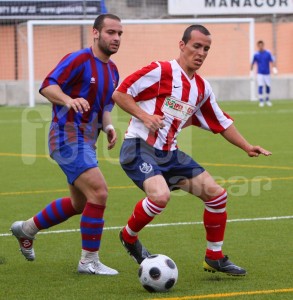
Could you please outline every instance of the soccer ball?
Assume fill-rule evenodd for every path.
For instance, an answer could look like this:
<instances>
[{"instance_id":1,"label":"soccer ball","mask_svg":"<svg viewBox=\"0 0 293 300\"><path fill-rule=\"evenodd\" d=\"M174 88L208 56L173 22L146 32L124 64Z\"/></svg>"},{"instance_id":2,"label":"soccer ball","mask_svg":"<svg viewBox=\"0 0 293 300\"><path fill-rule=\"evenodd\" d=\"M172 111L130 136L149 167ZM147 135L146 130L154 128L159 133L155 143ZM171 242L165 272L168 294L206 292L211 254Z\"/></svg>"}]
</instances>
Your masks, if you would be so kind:
<instances>
[{"instance_id":1,"label":"soccer ball","mask_svg":"<svg viewBox=\"0 0 293 300\"><path fill-rule=\"evenodd\" d=\"M178 271L177 267L175 263L172 259L165 255L161 254L156 254L148 257L143 260L141 264L138 272L139 280L145 289L150 292L166 292L172 288L176 284L178 277Z\"/></svg>"}]
</instances>

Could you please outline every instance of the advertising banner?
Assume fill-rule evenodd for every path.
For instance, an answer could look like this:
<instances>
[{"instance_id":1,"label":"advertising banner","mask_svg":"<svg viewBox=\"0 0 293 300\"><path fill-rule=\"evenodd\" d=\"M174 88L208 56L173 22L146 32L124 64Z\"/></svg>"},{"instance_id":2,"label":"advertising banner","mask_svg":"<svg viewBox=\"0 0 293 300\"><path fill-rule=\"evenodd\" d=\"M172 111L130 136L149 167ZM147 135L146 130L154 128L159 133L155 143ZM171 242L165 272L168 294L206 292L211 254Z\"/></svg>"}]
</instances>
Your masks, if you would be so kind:
<instances>
[{"instance_id":1,"label":"advertising banner","mask_svg":"<svg viewBox=\"0 0 293 300\"><path fill-rule=\"evenodd\" d=\"M11 17L16 17L28 18L32 19L40 17L59 17L73 16L77 17L92 16L97 16L98 14L106 12L106 9L104 4L104 0L90 1L82 1L78 0L66 1L13 1L0 1L0 18Z\"/></svg>"},{"instance_id":2,"label":"advertising banner","mask_svg":"<svg viewBox=\"0 0 293 300\"><path fill-rule=\"evenodd\" d=\"M236 15L267 14L293 14L293 0L168 0L168 13L171 15L229 15L231 14Z\"/></svg>"}]
</instances>

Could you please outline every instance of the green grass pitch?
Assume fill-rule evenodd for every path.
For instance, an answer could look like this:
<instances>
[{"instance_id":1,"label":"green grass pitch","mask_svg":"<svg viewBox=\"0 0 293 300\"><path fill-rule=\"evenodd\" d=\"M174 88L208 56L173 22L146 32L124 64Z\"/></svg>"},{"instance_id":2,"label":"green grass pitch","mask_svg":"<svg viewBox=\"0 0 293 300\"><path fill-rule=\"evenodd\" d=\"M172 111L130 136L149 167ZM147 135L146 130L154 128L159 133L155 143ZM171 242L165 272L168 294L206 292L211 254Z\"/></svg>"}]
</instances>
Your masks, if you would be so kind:
<instances>
[{"instance_id":1,"label":"green grass pitch","mask_svg":"<svg viewBox=\"0 0 293 300\"><path fill-rule=\"evenodd\" d=\"M259 108L256 102L241 101L237 102L219 102L222 109L233 117L240 132L253 144L258 144L274 153L269 157L249 158L243 151L226 142L222 137L194 127L183 130L179 140L179 147L191 155L209 171L228 192L228 220L224 246L224 251L232 261L248 270L246 278L236 278L217 273L213 274L204 272L202 266L206 244L202 222L203 204L196 198L178 191L173 193L166 210L141 232L140 238L150 252L166 254L176 262L179 270L178 284L169 292L164 294L150 294L141 287L137 277L138 266L126 253L118 238L119 229L126 223L134 205L143 195L125 175L118 162L119 150L129 117L116 107L113 112L113 122L117 129L119 140L115 149L107 152L105 135L101 134L97 148L100 167L109 185L109 196L105 219L105 229L100 252L101 261L120 271L119 276L110 277L79 275L76 271L81 249L78 216L39 234L35 243L36 261L28 262L21 256L16 239L10 235L10 226L16 220L24 220L32 216L54 199L68 195L66 179L57 165L48 158L47 147L47 136L51 113L49 105L41 105L34 108L0 107L0 267L0 299L14 300L23 299L66 299L74 300L95 299L102 300L177 299L236 299L242 300L293 299L293 262L292 258L293 240L292 235L293 225L293 101L274 101L272 107Z\"/></svg>"}]
</instances>

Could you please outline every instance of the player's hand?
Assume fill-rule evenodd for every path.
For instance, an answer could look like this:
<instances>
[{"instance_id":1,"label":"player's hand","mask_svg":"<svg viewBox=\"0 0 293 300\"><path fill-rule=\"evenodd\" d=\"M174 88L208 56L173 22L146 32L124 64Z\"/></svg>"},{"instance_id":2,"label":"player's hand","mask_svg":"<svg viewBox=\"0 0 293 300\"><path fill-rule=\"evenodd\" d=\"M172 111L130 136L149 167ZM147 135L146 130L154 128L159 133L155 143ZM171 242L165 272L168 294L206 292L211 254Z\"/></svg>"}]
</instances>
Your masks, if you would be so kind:
<instances>
[{"instance_id":1,"label":"player's hand","mask_svg":"<svg viewBox=\"0 0 293 300\"><path fill-rule=\"evenodd\" d=\"M150 115L143 120L145 126L152 132L156 132L156 131L165 127L164 121L165 117L164 116L154 115Z\"/></svg>"},{"instance_id":2,"label":"player's hand","mask_svg":"<svg viewBox=\"0 0 293 300\"><path fill-rule=\"evenodd\" d=\"M278 69L275 67L273 67L272 70L274 75L277 75L278 73Z\"/></svg>"},{"instance_id":3,"label":"player's hand","mask_svg":"<svg viewBox=\"0 0 293 300\"><path fill-rule=\"evenodd\" d=\"M248 149L247 154L251 157L257 157L261 154L267 156L272 155L272 153L270 151L266 150L259 146L251 146L249 150Z\"/></svg>"},{"instance_id":4,"label":"player's hand","mask_svg":"<svg viewBox=\"0 0 293 300\"><path fill-rule=\"evenodd\" d=\"M111 150L115 145L117 140L117 136L116 132L114 128L112 128L108 130L106 134L107 134L108 144L108 150Z\"/></svg>"},{"instance_id":5,"label":"player's hand","mask_svg":"<svg viewBox=\"0 0 293 300\"><path fill-rule=\"evenodd\" d=\"M253 80L255 76L255 74L253 70L251 70L250 73L250 79L252 79Z\"/></svg>"},{"instance_id":6,"label":"player's hand","mask_svg":"<svg viewBox=\"0 0 293 300\"><path fill-rule=\"evenodd\" d=\"M88 101L83 98L75 98L68 102L67 102L66 106L69 108L72 108L77 114L78 112L82 114L82 113L86 112L90 109L90 105L89 105Z\"/></svg>"}]
</instances>

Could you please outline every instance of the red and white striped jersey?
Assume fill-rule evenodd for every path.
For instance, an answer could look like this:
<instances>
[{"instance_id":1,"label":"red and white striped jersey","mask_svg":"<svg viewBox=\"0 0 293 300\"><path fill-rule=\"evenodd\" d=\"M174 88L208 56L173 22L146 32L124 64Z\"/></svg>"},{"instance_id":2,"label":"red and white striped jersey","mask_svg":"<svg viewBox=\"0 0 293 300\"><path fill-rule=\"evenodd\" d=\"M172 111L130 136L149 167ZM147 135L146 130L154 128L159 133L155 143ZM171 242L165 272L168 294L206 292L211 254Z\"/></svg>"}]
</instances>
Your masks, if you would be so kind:
<instances>
[{"instance_id":1,"label":"red and white striped jersey","mask_svg":"<svg viewBox=\"0 0 293 300\"><path fill-rule=\"evenodd\" d=\"M174 151L177 147L177 137L182 128L190 125L194 125L213 132L218 133L223 131L233 123L232 118L221 110L218 105L210 85L207 81L196 74L190 79L177 62L176 60L161 62L154 62L130 75L121 83L117 89L119 92L130 94L135 100L142 110L150 114L165 116L165 127L153 133L146 128L142 121L132 116L126 133L124 138L141 138L154 147L161 150L169 150Z\"/></svg>"}]
</instances>

